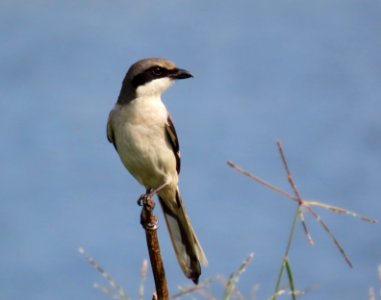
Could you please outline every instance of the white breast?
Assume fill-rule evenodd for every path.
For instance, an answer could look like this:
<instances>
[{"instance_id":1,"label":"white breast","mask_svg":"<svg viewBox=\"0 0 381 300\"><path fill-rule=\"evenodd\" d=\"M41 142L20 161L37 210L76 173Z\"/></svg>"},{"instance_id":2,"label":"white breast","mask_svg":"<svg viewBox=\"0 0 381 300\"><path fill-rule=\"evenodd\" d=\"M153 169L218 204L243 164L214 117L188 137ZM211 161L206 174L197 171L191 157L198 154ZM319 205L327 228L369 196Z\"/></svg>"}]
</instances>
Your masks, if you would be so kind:
<instances>
[{"instance_id":1,"label":"white breast","mask_svg":"<svg viewBox=\"0 0 381 300\"><path fill-rule=\"evenodd\" d=\"M147 188L154 188L159 186L165 182L170 182L177 185L176 159L171 147L167 140L166 135L165 128L168 116L167 110L160 98L156 96L139 97L125 105L116 104L110 116L116 145L120 157L122 161L131 174L142 184Z\"/></svg>"}]
</instances>

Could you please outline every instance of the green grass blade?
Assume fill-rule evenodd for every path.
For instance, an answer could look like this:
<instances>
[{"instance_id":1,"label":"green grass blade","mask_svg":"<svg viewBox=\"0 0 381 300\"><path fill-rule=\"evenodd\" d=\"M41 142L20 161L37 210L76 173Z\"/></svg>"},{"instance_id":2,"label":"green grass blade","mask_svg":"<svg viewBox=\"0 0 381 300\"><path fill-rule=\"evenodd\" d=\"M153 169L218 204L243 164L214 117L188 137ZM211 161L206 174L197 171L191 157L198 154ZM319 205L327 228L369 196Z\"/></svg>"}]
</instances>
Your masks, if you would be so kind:
<instances>
[{"instance_id":1,"label":"green grass blade","mask_svg":"<svg viewBox=\"0 0 381 300\"><path fill-rule=\"evenodd\" d=\"M286 257L284 262L286 270L287 270L287 274L289 282L292 298L294 300L296 300L296 293L294 283L293 276L290 264L288 258Z\"/></svg>"}]
</instances>

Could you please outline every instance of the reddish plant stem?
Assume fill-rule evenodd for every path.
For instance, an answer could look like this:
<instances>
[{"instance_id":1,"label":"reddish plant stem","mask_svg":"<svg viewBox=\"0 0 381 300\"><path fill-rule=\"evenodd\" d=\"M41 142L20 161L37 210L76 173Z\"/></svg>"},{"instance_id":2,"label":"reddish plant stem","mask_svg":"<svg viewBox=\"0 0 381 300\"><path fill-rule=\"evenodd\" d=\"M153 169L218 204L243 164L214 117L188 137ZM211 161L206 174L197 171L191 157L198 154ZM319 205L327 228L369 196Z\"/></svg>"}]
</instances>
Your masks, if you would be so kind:
<instances>
[{"instance_id":1,"label":"reddish plant stem","mask_svg":"<svg viewBox=\"0 0 381 300\"><path fill-rule=\"evenodd\" d=\"M156 291L156 295L154 294L153 298L161 299L165 300L169 299L169 295L164 267L161 255L158 237L157 234L157 217L153 214L153 210L155 206L155 202L153 200L151 196L150 196L145 199L143 205L141 215L141 223L145 231L148 250L153 274L155 283Z\"/></svg>"}]
</instances>

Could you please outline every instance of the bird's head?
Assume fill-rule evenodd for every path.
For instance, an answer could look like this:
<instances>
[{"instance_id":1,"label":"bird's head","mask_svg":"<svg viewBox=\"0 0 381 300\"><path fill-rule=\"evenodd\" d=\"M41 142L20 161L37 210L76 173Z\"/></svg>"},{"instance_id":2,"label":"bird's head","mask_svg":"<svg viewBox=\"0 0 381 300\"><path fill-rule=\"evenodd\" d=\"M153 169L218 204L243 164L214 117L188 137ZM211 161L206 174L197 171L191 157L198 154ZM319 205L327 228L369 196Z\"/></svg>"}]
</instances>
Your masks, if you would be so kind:
<instances>
[{"instance_id":1,"label":"bird's head","mask_svg":"<svg viewBox=\"0 0 381 300\"><path fill-rule=\"evenodd\" d=\"M179 68L172 62L163 58L149 58L140 60L133 64L128 71L122 85L134 90L135 96L139 97L153 95L160 95L172 85L175 80L193 77L189 71Z\"/></svg>"}]
</instances>

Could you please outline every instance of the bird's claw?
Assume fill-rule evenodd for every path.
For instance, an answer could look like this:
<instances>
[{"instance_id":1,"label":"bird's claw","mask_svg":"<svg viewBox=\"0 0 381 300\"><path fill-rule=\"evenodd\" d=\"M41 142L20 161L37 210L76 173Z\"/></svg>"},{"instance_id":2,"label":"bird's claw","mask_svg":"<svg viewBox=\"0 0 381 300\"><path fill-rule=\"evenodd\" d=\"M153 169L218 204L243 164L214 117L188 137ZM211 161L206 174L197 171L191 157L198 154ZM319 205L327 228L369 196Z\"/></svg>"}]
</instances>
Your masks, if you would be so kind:
<instances>
[{"instance_id":1,"label":"bird's claw","mask_svg":"<svg viewBox=\"0 0 381 300\"><path fill-rule=\"evenodd\" d=\"M152 193L150 192L148 192L140 196L137 202L139 206L145 206L146 208L153 209L155 207L155 203L152 198Z\"/></svg>"},{"instance_id":2,"label":"bird's claw","mask_svg":"<svg viewBox=\"0 0 381 300\"><path fill-rule=\"evenodd\" d=\"M152 198L152 196L153 196L151 191L146 191L148 192L142 195L141 195L137 201L137 203L139 206L143 206L148 209L153 210L155 206L155 204Z\"/></svg>"},{"instance_id":3,"label":"bird's claw","mask_svg":"<svg viewBox=\"0 0 381 300\"><path fill-rule=\"evenodd\" d=\"M147 201L147 194L142 194L137 201L137 204L140 206L144 206Z\"/></svg>"}]
</instances>

